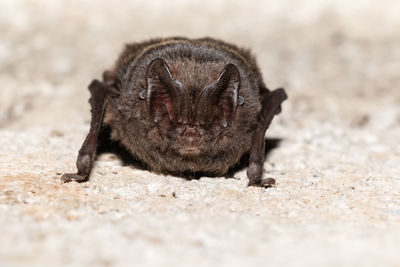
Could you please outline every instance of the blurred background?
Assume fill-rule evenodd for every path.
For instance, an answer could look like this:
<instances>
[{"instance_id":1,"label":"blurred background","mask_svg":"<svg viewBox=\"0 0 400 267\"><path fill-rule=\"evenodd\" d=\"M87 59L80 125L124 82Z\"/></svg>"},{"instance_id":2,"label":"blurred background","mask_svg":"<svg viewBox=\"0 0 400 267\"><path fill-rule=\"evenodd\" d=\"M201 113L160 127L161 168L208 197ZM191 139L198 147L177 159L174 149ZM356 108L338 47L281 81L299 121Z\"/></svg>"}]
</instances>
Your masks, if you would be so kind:
<instances>
[{"instance_id":1,"label":"blurred background","mask_svg":"<svg viewBox=\"0 0 400 267\"><path fill-rule=\"evenodd\" d=\"M328 113L332 114L332 120L345 121L350 124L365 117L379 100L380 104L399 100L400 68L400 2L393 0L374 1L370 0L351 2L343 0L332 1L308 0L260 1L190 1L178 0L164 1L160 0L142 1L101 1L0 0L0 127L26 124L54 123L61 112L63 117L72 120L81 114L87 118L87 85L113 64L126 42L137 42L159 36L213 37L225 40L251 49L257 58L267 84L271 88L285 86L291 98L288 109L297 114L306 108L317 119L324 119Z\"/></svg>"}]
</instances>

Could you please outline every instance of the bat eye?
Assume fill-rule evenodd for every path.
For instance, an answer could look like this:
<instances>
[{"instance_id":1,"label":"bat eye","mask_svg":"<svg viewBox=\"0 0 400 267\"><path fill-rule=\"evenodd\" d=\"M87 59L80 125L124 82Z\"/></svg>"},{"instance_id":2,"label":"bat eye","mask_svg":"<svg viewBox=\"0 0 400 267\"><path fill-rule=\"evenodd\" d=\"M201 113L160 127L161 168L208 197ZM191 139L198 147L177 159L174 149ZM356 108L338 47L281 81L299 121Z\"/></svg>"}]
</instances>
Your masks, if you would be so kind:
<instances>
[{"instance_id":1,"label":"bat eye","mask_svg":"<svg viewBox=\"0 0 400 267\"><path fill-rule=\"evenodd\" d=\"M239 96L238 99L238 105L240 106L244 104L244 98L241 96Z\"/></svg>"},{"instance_id":2,"label":"bat eye","mask_svg":"<svg viewBox=\"0 0 400 267\"><path fill-rule=\"evenodd\" d=\"M227 122L224 118L221 123L221 126L224 128L228 127L227 126Z\"/></svg>"},{"instance_id":3,"label":"bat eye","mask_svg":"<svg viewBox=\"0 0 400 267\"><path fill-rule=\"evenodd\" d=\"M145 100L146 100L146 91L144 90L140 92L139 97L140 99Z\"/></svg>"}]
</instances>

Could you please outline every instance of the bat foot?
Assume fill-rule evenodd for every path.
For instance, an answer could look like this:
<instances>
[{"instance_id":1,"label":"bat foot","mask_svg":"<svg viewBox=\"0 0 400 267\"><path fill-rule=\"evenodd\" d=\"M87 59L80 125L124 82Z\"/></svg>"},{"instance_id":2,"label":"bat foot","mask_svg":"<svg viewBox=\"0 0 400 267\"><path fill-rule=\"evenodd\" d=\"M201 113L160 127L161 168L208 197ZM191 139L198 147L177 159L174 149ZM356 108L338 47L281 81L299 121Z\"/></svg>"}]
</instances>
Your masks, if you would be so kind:
<instances>
[{"instance_id":1,"label":"bat foot","mask_svg":"<svg viewBox=\"0 0 400 267\"><path fill-rule=\"evenodd\" d=\"M262 179L259 185L261 187L267 188L276 187L276 182L274 178L264 178L266 179Z\"/></svg>"},{"instance_id":2,"label":"bat foot","mask_svg":"<svg viewBox=\"0 0 400 267\"><path fill-rule=\"evenodd\" d=\"M248 168L247 171L247 176L249 179L249 185L255 185L260 183L261 181L262 173L263 169L261 165L254 162L250 163Z\"/></svg>"},{"instance_id":3,"label":"bat foot","mask_svg":"<svg viewBox=\"0 0 400 267\"><path fill-rule=\"evenodd\" d=\"M261 187L266 188L276 187L276 182L274 178L266 178L264 179L263 179L259 182L254 182L250 180L249 182L249 186L257 187Z\"/></svg>"},{"instance_id":4,"label":"bat foot","mask_svg":"<svg viewBox=\"0 0 400 267\"><path fill-rule=\"evenodd\" d=\"M276 186L276 182L274 178L268 178L262 179L262 175L263 169L262 165L252 162L249 166L247 170L247 175L249 179L249 186L262 187L267 188L274 187Z\"/></svg>"},{"instance_id":5,"label":"bat foot","mask_svg":"<svg viewBox=\"0 0 400 267\"><path fill-rule=\"evenodd\" d=\"M75 173L66 173L61 176L61 181L65 183L74 181L78 182L82 182L87 181L87 176L82 175Z\"/></svg>"}]
</instances>

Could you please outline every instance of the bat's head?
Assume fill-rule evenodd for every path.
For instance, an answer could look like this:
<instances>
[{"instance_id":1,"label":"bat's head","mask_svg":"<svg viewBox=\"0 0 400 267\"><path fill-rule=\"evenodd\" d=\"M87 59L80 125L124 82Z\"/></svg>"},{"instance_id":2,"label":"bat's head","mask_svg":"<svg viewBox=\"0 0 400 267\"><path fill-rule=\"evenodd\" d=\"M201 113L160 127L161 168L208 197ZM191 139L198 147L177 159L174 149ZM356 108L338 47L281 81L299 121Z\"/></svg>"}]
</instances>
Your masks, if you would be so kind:
<instances>
[{"instance_id":1,"label":"bat's head","mask_svg":"<svg viewBox=\"0 0 400 267\"><path fill-rule=\"evenodd\" d=\"M161 134L169 138L169 148L174 150L181 155L190 157L205 153L210 150L210 146L215 145L215 140L221 137L225 131L231 129L234 125L236 110L241 98L239 98L238 92L240 84L240 75L236 66L232 64L228 64L218 71L219 74L216 79L206 86L200 85L194 90L188 91L184 83L174 78L168 65L163 59L157 58L148 65L146 73L147 88L142 97L146 100L149 120L157 126Z\"/></svg>"}]
</instances>

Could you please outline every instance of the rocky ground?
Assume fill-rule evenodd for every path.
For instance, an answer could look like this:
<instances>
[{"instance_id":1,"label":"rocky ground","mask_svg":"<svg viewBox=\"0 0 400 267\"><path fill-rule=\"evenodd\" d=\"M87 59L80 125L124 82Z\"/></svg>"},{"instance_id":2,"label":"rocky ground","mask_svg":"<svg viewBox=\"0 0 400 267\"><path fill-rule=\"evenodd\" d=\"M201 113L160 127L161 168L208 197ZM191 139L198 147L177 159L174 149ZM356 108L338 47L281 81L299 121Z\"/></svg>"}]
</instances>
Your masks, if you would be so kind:
<instances>
[{"instance_id":1,"label":"rocky ground","mask_svg":"<svg viewBox=\"0 0 400 267\"><path fill-rule=\"evenodd\" d=\"M400 101L400 3L394 0L358 1L356 5L346 1L251 1L253 5L243 1L129 1L27 1L1 0L0 8L0 266L313 266L400 266ZM189 181L178 177L157 175L130 165L124 165L115 154L102 154L97 161L89 182L61 184L61 173L74 171L76 154L88 130L90 120L87 85L113 63L125 42L143 40L151 37L172 35L195 37L210 36L230 41L252 49L258 60L267 84L272 88L284 85L289 95L282 112L274 121L267 135L277 146L270 150L265 165L265 177L276 177L277 188L248 188L244 169L238 170L231 179L206 177Z\"/></svg>"}]
</instances>

